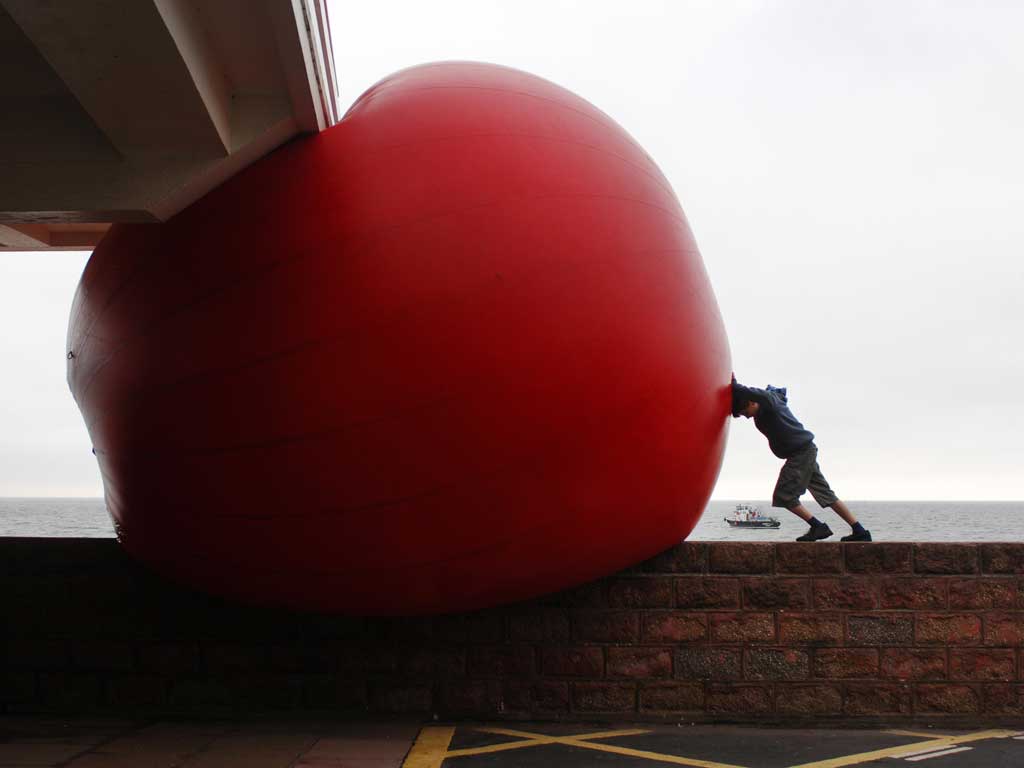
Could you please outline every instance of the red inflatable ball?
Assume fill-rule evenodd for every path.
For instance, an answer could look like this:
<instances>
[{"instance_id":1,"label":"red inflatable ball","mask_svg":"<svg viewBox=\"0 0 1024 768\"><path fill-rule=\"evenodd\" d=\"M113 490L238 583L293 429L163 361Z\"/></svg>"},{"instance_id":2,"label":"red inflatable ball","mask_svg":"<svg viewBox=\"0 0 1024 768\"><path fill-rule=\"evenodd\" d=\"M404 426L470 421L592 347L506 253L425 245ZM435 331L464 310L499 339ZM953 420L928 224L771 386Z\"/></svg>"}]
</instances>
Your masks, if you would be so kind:
<instances>
[{"instance_id":1,"label":"red inflatable ball","mask_svg":"<svg viewBox=\"0 0 1024 768\"><path fill-rule=\"evenodd\" d=\"M69 328L68 380L91 435L118 537L129 554L172 579L249 603L365 615L446 612L492 606L570 587L650 557L689 535L709 497L721 462L728 425L730 358L719 311L686 219L665 176L632 138L603 112L551 82L508 68L474 63L441 63L404 70L374 85L328 132L294 141L272 153L164 224L114 226L90 259L76 296Z\"/></svg>"}]
</instances>

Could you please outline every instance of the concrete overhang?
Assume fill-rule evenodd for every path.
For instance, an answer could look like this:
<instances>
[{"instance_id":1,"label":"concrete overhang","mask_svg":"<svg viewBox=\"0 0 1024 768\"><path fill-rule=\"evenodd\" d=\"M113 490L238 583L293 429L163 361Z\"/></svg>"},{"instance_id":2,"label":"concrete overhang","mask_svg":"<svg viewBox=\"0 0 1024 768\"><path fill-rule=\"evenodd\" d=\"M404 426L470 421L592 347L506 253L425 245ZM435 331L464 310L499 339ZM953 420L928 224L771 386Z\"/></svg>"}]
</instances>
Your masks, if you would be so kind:
<instances>
[{"instance_id":1,"label":"concrete overhang","mask_svg":"<svg viewBox=\"0 0 1024 768\"><path fill-rule=\"evenodd\" d=\"M0 0L0 67L6 84L0 105L0 250L90 249L112 221L164 221L248 165L297 134L321 131L337 122L337 84L325 0Z\"/></svg>"}]
</instances>

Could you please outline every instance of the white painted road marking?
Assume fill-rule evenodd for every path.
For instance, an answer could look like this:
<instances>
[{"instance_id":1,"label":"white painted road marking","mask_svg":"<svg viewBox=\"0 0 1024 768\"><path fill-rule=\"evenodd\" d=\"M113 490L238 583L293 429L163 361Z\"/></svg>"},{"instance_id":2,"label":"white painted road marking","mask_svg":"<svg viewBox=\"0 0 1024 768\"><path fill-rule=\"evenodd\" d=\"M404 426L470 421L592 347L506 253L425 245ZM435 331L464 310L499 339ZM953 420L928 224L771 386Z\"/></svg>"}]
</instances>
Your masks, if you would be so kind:
<instances>
[{"instance_id":1,"label":"white painted road marking","mask_svg":"<svg viewBox=\"0 0 1024 768\"><path fill-rule=\"evenodd\" d=\"M948 743L933 744L932 746L915 751L907 752L903 752L896 756L899 759L910 758L915 756L927 754L939 751L944 751L950 749L952 745Z\"/></svg>"},{"instance_id":2,"label":"white painted road marking","mask_svg":"<svg viewBox=\"0 0 1024 768\"><path fill-rule=\"evenodd\" d=\"M918 761L945 756L965 751L969 751L973 747L959 747L942 751L932 752L914 757L907 758L907 761Z\"/></svg>"}]
</instances>

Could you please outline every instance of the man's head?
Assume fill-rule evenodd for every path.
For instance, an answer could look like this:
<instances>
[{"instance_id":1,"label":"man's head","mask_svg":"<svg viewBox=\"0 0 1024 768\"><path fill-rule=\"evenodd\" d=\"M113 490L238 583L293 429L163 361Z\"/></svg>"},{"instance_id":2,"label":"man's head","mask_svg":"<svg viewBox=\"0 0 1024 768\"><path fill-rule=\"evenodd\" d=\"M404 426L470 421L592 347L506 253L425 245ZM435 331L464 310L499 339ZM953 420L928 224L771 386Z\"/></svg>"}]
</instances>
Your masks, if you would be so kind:
<instances>
[{"instance_id":1,"label":"man's head","mask_svg":"<svg viewBox=\"0 0 1024 768\"><path fill-rule=\"evenodd\" d=\"M760 406L757 402L752 401L742 395L734 394L732 410L732 414L735 419L741 416L748 418L756 416L759 410Z\"/></svg>"},{"instance_id":2,"label":"man's head","mask_svg":"<svg viewBox=\"0 0 1024 768\"><path fill-rule=\"evenodd\" d=\"M749 401L741 408L738 415L741 415L747 418L755 417L758 413L761 405L757 402Z\"/></svg>"}]
</instances>

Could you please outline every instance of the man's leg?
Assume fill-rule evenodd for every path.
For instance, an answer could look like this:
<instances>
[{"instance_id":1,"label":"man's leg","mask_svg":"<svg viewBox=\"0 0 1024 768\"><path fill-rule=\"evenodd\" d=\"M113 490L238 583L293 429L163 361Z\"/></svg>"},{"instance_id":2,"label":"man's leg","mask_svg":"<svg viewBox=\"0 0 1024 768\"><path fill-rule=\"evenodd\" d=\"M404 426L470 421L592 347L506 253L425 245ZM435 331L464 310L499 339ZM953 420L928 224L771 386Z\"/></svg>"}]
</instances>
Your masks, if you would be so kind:
<instances>
[{"instance_id":1,"label":"man's leg","mask_svg":"<svg viewBox=\"0 0 1024 768\"><path fill-rule=\"evenodd\" d=\"M871 534L859 522L845 503L840 500L832 490L821 472L819 465L815 462L812 475L808 484L808 488L817 503L824 508L832 508L851 528L851 535L842 538L843 541L872 541Z\"/></svg>"},{"instance_id":2,"label":"man's leg","mask_svg":"<svg viewBox=\"0 0 1024 768\"><path fill-rule=\"evenodd\" d=\"M806 450L787 459L781 470L773 495L772 506L785 508L809 524L809 530L796 541L815 541L830 537L833 533L827 525L814 517L799 501L800 497L808 487L808 483L815 466L816 449L812 444Z\"/></svg>"},{"instance_id":3,"label":"man's leg","mask_svg":"<svg viewBox=\"0 0 1024 768\"><path fill-rule=\"evenodd\" d=\"M838 499L832 504L831 508L847 523L852 527L858 523L857 519L850 510L845 503Z\"/></svg>"},{"instance_id":4,"label":"man's leg","mask_svg":"<svg viewBox=\"0 0 1024 768\"><path fill-rule=\"evenodd\" d=\"M796 505L788 508L789 511L801 518L803 521L808 522L814 517L811 512L804 507L801 503L797 503Z\"/></svg>"}]
</instances>

